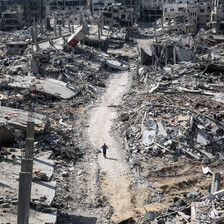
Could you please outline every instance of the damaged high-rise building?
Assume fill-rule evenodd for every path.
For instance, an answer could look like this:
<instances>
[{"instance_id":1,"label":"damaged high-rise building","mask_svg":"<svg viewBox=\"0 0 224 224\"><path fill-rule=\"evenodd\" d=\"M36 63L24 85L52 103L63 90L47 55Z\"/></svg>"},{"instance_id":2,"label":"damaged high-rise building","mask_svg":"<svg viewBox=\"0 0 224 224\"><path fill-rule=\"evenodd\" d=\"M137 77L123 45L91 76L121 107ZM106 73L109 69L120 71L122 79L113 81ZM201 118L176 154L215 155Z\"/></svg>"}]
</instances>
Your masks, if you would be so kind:
<instances>
[{"instance_id":1,"label":"damaged high-rise building","mask_svg":"<svg viewBox=\"0 0 224 224\"><path fill-rule=\"evenodd\" d=\"M126 7L133 8L134 10L134 18L136 22L140 18L141 10L141 4L142 4L141 0L90 0L90 8L93 15L98 14L113 3L120 3L124 6Z\"/></svg>"},{"instance_id":2,"label":"damaged high-rise building","mask_svg":"<svg viewBox=\"0 0 224 224\"><path fill-rule=\"evenodd\" d=\"M92 15L98 14L102 12L101 11L105 10L103 9L115 2L115 0L90 0L90 9L92 13Z\"/></svg>"},{"instance_id":3,"label":"damaged high-rise building","mask_svg":"<svg viewBox=\"0 0 224 224\"><path fill-rule=\"evenodd\" d=\"M36 22L45 18L46 14L46 4L45 0L25 0L21 1L24 5L24 17L26 21L28 20L30 22Z\"/></svg>"},{"instance_id":4,"label":"damaged high-rise building","mask_svg":"<svg viewBox=\"0 0 224 224\"><path fill-rule=\"evenodd\" d=\"M142 7L140 20L143 22L154 22L160 18L162 17L163 1L161 0L157 0L153 1L149 0L144 0L142 3Z\"/></svg>"},{"instance_id":5,"label":"damaged high-rise building","mask_svg":"<svg viewBox=\"0 0 224 224\"><path fill-rule=\"evenodd\" d=\"M88 7L89 7L89 0L48 0L47 5L48 10L46 11L51 14L55 12L63 11L67 12L73 10L84 11L82 10Z\"/></svg>"},{"instance_id":6,"label":"damaged high-rise building","mask_svg":"<svg viewBox=\"0 0 224 224\"><path fill-rule=\"evenodd\" d=\"M22 26L22 19L23 11L20 5L16 5L18 6L13 6L9 7L6 11L2 12L2 15L0 25L0 30L7 31L18 29L20 29Z\"/></svg>"},{"instance_id":7,"label":"damaged high-rise building","mask_svg":"<svg viewBox=\"0 0 224 224\"><path fill-rule=\"evenodd\" d=\"M141 0L116 0L117 3L122 3L123 5L124 6L129 7L134 9L134 18L136 22L139 20L141 12L141 8L142 2Z\"/></svg>"},{"instance_id":8,"label":"damaged high-rise building","mask_svg":"<svg viewBox=\"0 0 224 224\"><path fill-rule=\"evenodd\" d=\"M106 9L103 11L102 12L102 21L104 26L108 26L111 28L131 27L134 23L134 16L133 18L134 13L134 9L132 8L126 7L124 6L120 3L113 3Z\"/></svg>"},{"instance_id":9,"label":"damaged high-rise building","mask_svg":"<svg viewBox=\"0 0 224 224\"><path fill-rule=\"evenodd\" d=\"M3 30L9 30L22 28L20 27L24 25L29 25L33 22L36 22L41 20L45 18L46 14L46 5L45 0L11 0L7 1L5 0L1 0L0 3L0 8L1 20L0 29Z\"/></svg>"}]
</instances>

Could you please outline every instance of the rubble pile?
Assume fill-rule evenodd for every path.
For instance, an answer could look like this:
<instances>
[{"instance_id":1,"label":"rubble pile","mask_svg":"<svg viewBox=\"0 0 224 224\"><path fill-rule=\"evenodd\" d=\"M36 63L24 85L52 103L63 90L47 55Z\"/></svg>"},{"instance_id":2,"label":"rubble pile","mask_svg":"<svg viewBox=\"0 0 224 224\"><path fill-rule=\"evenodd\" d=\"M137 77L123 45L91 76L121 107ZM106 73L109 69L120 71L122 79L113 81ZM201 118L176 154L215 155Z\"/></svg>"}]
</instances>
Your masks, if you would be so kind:
<instances>
[{"instance_id":1,"label":"rubble pile","mask_svg":"<svg viewBox=\"0 0 224 224\"><path fill-rule=\"evenodd\" d=\"M162 67L154 66L143 66L138 69L138 74L135 78L142 86L143 90L132 91L124 97L124 103L119 111L129 111L120 115L118 127L128 143L130 154L136 153L147 154L155 156L160 156L164 154L170 154L175 157L183 154L199 161L216 161L219 157L222 161L223 129L224 125L223 120L223 95L222 91L224 78L223 67L218 61L223 58L220 48L214 57L208 61L196 59L196 62L180 62L177 64L168 64Z\"/></svg>"},{"instance_id":2,"label":"rubble pile","mask_svg":"<svg viewBox=\"0 0 224 224\"><path fill-rule=\"evenodd\" d=\"M147 154L155 156L160 156L164 154L168 154L172 155L176 158L183 155L183 154L199 161L201 161L205 158L211 162L217 161L219 157L222 161L223 129L223 105L220 103L207 98L204 96L197 96L190 93L185 95L181 93L173 93L166 95L159 93L153 95L145 93L145 94L137 95L134 101L132 94L126 96L126 99L129 103L130 108L136 107L134 103L131 106L130 99L138 104L138 109L133 112L131 111L127 114L121 114L119 128L128 142L130 153L135 153ZM127 105L125 105L126 109L127 111Z\"/></svg>"},{"instance_id":3,"label":"rubble pile","mask_svg":"<svg viewBox=\"0 0 224 224\"><path fill-rule=\"evenodd\" d=\"M53 150L55 157L61 156L73 159L77 159L82 156L83 152L80 145L79 134L74 127L74 120L80 120L80 116L67 106L71 106L74 110L79 107L85 106L96 99L102 92L102 88L104 88L106 80L112 70L123 69L123 62L121 58L117 62L116 57L87 46L81 45L72 51L67 52L67 48L59 50L51 46L43 49L39 48L34 54L32 49L28 47L26 56L18 56L10 58L4 55L0 64L1 70L0 83L1 91L1 106L4 106L25 111L41 111L41 113L47 115L44 121L45 127L37 137L37 151ZM21 132L20 136L12 137L7 143L13 143L12 147L19 148L24 147L25 143L24 139L25 135L24 131L17 127L13 127L15 129L11 134L15 136L17 132ZM58 114L59 111L52 109L57 108L63 114ZM3 136L0 143L4 145ZM19 114L24 112L20 111Z\"/></svg>"},{"instance_id":4,"label":"rubble pile","mask_svg":"<svg viewBox=\"0 0 224 224\"><path fill-rule=\"evenodd\" d=\"M223 136L224 132L223 101L224 72L222 63L223 59L223 49L220 36L203 47L197 36L194 42L199 44L195 47L194 43L191 47L196 53L193 59L189 61L181 60L177 63L174 53L166 62L165 56L166 50L157 59L158 55L154 48L142 47L144 54L140 53L142 65L134 67L135 73L131 91L126 94L121 105L109 105L118 108L120 114L113 129L120 132L124 139L127 159L134 172L135 170L145 184L150 184L152 194L145 200L146 206L149 202L150 210L145 207L145 212L137 223L186 223L190 222L201 223L222 223L223 217L222 205L223 201L222 189L223 185L211 193L213 183L205 167L205 164L219 172L223 165ZM158 43L154 42L154 46L158 46L162 43L171 43L173 49L177 49L175 42L163 42L163 34L158 39ZM150 205L155 203L159 204L157 208L153 210ZM144 35L153 34L151 27ZM204 33L198 36L205 38L210 34ZM185 52L181 52L179 57L185 56ZM137 190L137 185L132 188ZM166 209L162 209L165 204Z\"/></svg>"},{"instance_id":5,"label":"rubble pile","mask_svg":"<svg viewBox=\"0 0 224 224\"><path fill-rule=\"evenodd\" d=\"M186 223L190 222L201 223L201 222L206 223L222 223L223 219L223 198L218 198L211 200L207 199L201 200L199 198L203 195L199 192L192 192L194 193L189 193L184 196L186 197L181 198L175 197L173 204L167 209L157 212L147 212L138 222L144 224L149 223L165 223L169 224L174 223ZM192 202L195 200L200 200L200 201L196 202Z\"/></svg>"}]
</instances>

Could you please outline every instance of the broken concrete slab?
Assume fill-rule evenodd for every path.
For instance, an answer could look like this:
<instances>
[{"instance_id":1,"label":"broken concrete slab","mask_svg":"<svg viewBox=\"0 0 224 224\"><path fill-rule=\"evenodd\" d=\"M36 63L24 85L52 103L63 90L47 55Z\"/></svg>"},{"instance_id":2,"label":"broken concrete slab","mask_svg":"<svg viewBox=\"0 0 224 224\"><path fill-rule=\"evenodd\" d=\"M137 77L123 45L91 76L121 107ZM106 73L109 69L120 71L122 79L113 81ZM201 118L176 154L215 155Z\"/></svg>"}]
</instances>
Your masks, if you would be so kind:
<instances>
[{"instance_id":1,"label":"broken concrete slab","mask_svg":"<svg viewBox=\"0 0 224 224\"><path fill-rule=\"evenodd\" d=\"M6 75L5 77L8 82L8 86L15 88L30 89L30 88L35 86L35 90L55 97L65 99L69 99L77 95L78 91L75 87L71 88L68 87L67 83L54 79L37 79L36 77L32 76L22 76L24 77L18 76L14 76L13 80L12 81L11 76Z\"/></svg>"},{"instance_id":2,"label":"broken concrete slab","mask_svg":"<svg viewBox=\"0 0 224 224\"><path fill-rule=\"evenodd\" d=\"M207 145L208 137L208 135L205 130L199 130L198 133L197 138L197 142L203 144L203 145Z\"/></svg>"},{"instance_id":3,"label":"broken concrete slab","mask_svg":"<svg viewBox=\"0 0 224 224\"><path fill-rule=\"evenodd\" d=\"M77 93L74 89L68 88L67 84L61 81L53 79L45 79L42 86L38 85L37 90L53 96L58 97L64 99L69 99L77 95Z\"/></svg>"},{"instance_id":4,"label":"broken concrete slab","mask_svg":"<svg viewBox=\"0 0 224 224\"><path fill-rule=\"evenodd\" d=\"M56 185L56 181L50 181L51 176L52 178L54 167L54 162L44 158L45 157L39 157L34 159L34 166L33 164L34 170L33 168L34 172L36 169L47 175L46 176L49 178L49 181L43 181L34 179L32 182L31 199L35 204L49 207L52 203L55 196ZM21 169L21 161L18 156L22 154L18 150L13 154L15 155L13 158L9 157L9 159L4 161L1 161L0 166L0 168L5 170L3 177L4 175L5 179L1 181L0 188L1 192L5 195L9 195L9 197L18 197L18 189L19 183L18 181L19 173ZM8 192L9 188L11 193Z\"/></svg>"},{"instance_id":5,"label":"broken concrete slab","mask_svg":"<svg viewBox=\"0 0 224 224\"><path fill-rule=\"evenodd\" d=\"M111 60L107 60L105 63L106 65L113 69L119 70L121 71L125 71L129 68L127 66L117 61Z\"/></svg>"},{"instance_id":6,"label":"broken concrete slab","mask_svg":"<svg viewBox=\"0 0 224 224\"><path fill-rule=\"evenodd\" d=\"M37 113L24 111L22 110L12 108L1 106L0 107L0 112L1 110L0 119L0 123L4 124L7 123L17 128L21 129L25 131L27 126L27 121L30 119L34 121L35 123L35 132L39 133L43 131L45 126L44 122L45 116Z\"/></svg>"}]
</instances>

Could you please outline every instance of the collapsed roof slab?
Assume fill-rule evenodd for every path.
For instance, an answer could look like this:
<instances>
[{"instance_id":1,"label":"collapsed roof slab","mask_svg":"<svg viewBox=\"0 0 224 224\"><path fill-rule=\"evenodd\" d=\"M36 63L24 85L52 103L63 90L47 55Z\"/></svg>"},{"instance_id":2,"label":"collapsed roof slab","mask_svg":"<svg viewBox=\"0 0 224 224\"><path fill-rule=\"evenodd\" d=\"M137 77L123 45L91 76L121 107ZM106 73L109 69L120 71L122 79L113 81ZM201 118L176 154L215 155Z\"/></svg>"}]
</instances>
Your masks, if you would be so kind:
<instances>
[{"instance_id":1,"label":"collapsed roof slab","mask_svg":"<svg viewBox=\"0 0 224 224\"><path fill-rule=\"evenodd\" d=\"M26 89L30 89L31 88L48 95L63 99L69 99L77 95L78 91L74 88L69 88L65 82L54 79L38 79L34 76L18 76L20 75L13 76L5 75L2 81L6 80L8 82L8 86L12 88ZM1 83L1 78L0 81Z\"/></svg>"},{"instance_id":2,"label":"collapsed roof slab","mask_svg":"<svg viewBox=\"0 0 224 224\"><path fill-rule=\"evenodd\" d=\"M35 123L35 132L38 133L42 132L43 131L45 126L44 122L45 116L37 113L24 111L23 110L15 109L13 108L0 106L0 112L1 110L0 117L0 123L4 124L6 123L22 130L26 130L28 120L33 120Z\"/></svg>"}]
</instances>

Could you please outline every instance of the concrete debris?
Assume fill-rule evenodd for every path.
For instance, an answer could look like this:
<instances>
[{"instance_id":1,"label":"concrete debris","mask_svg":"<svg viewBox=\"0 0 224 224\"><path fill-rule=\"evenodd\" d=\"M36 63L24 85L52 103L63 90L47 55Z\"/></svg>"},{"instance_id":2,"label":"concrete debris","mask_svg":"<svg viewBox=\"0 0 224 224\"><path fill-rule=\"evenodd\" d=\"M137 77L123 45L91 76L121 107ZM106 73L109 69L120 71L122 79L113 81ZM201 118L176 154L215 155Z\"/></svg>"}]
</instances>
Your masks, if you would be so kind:
<instances>
[{"instance_id":1,"label":"concrete debris","mask_svg":"<svg viewBox=\"0 0 224 224\"><path fill-rule=\"evenodd\" d=\"M13 1L1 1L0 12L0 40L0 166L1 170L0 193L0 211L1 223L15 223L17 218L17 209L23 212L23 204L32 209L24 209L29 216L29 222L34 224L43 223L142 223L224 223L224 186L222 169L224 169L224 70L223 1L203 2L187 1L166 2L162 4L158 1L97 0L85 1L70 0L32 1ZM105 98L100 98L101 94L109 95L104 88L109 85L108 78L125 73L133 76L125 84L118 82L117 86L128 88L121 102L104 106L118 112L117 118L105 118L113 122L112 135L118 134L123 139L124 151L121 158L107 158L110 169L115 167L116 162L127 165L119 175L126 183L130 204L124 205L119 200L115 202L114 191L110 185L114 178L108 176L109 170L102 170L99 149L94 149L87 138L85 129L89 126L88 111L100 101L107 102ZM23 179L27 181L27 190L32 195L21 201L25 184L17 181ZM117 212L120 208L127 215L119 218ZM34 127L31 132L27 126L30 121ZM121 90L115 87L114 92ZM132 210L126 212L125 207ZM109 153L113 148L109 146Z\"/></svg>"}]
</instances>

